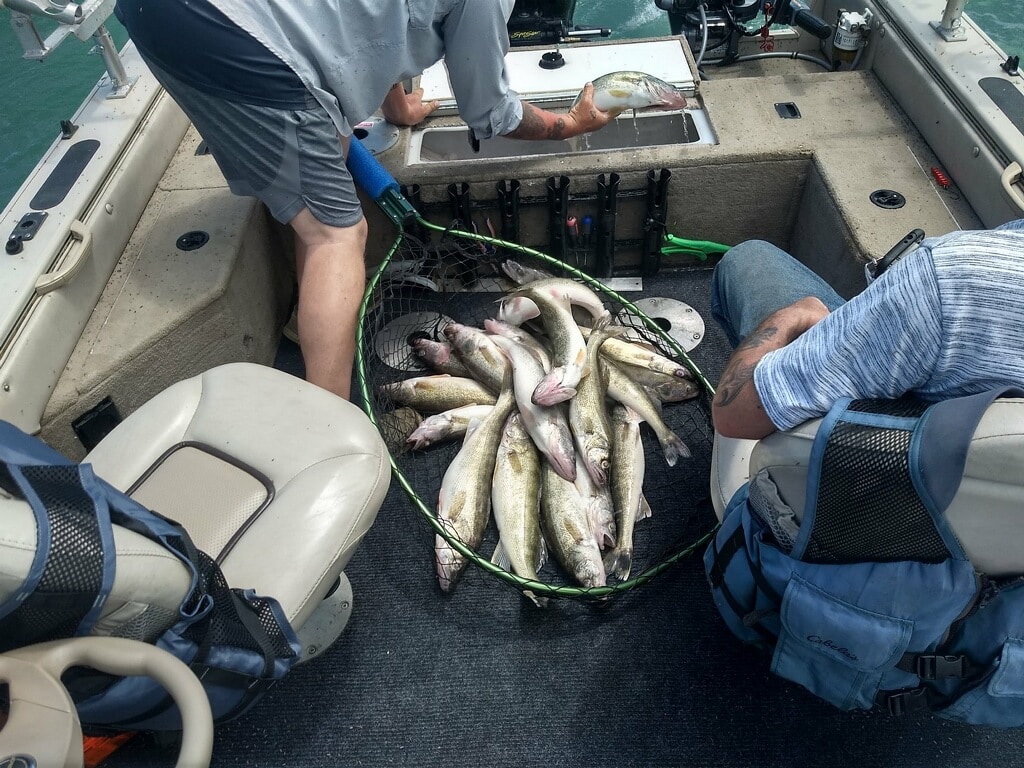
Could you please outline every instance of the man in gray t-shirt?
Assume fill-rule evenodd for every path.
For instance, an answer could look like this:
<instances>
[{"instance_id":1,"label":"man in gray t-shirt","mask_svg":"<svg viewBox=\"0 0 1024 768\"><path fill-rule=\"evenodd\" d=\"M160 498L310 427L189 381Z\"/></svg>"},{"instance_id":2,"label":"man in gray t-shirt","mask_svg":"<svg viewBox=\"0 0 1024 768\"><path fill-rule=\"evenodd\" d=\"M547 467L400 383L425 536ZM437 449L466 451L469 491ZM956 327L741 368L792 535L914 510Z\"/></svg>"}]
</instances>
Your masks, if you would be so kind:
<instances>
[{"instance_id":1,"label":"man in gray t-shirt","mask_svg":"<svg viewBox=\"0 0 1024 768\"><path fill-rule=\"evenodd\" d=\"M580 102L565 114L552 113L521 101L509 87L503 60L510 44L506 25L514 0L262 0L117 0L117 14L157 79L188 115L208 145L233 192L258 197L279 221L290 224L296 234L296 268L299 286L298 329L308 380L345 398L349 397L358 310L365 283L366 224L344 158L354 126L380 109L385 118L398 125L416 125L437 108L436 102L423 102L421 89L408 93L397 83L416 76L444 57L461 117L480 139L499 135L530 140L569 138L601 128L614 117L595 108L589 83Z\"/></svg>"}]
</instances>

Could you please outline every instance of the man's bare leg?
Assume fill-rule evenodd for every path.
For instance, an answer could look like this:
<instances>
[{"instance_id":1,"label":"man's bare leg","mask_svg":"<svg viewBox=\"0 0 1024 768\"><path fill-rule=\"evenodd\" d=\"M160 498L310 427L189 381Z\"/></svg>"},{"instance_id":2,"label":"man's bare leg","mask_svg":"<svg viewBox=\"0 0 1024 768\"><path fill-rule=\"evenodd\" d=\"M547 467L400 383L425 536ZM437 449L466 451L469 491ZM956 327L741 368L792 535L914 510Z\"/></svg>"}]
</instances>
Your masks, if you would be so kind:
<instances>
[{"instance_id":1,"label":"man's bare leg","mask_svg":"<svg viewBox=\"0 0 1024 768\"><path fill-rule=\"evenodd\" d=\"M359 308L365 288L364 254L368 227L364 218L354 226L342 228L324 225L305 208L290 223L296 234L296 267L299 291L298 312L298 328L307 380L344 398L349 399L355 351L355 337Z\"/></svg>"}]
</instances>

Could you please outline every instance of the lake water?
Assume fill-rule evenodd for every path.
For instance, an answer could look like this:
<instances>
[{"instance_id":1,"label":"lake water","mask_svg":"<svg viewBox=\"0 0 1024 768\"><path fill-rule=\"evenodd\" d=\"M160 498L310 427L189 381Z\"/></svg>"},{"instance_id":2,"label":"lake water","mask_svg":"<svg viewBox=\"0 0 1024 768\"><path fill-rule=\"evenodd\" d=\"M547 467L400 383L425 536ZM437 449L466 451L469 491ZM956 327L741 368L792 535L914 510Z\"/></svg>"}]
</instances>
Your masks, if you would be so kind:
<instances>
[{"instance_id":1,"label":"lake water","mask_svg":"<svg viewBox=\"0 0 1024 768\"><path fill-rule=\"evenodd\" d=\"M60 120L71 116L104 72L101 57L89 53L91 45L72 38L66 41L43 63L24 61L7 12L0 11L0 142L0 208L4 207L58 134ZM578 0L574 20L580 27L607 27L613 29L613 38L630 38L670 34L666 15L650 0ZM1024 16L1021 12L1021 0L970 0L966 10L1006 52L1024 55ZM118 44L125 42L126 34L112 18L109 25ZM944 3L934 0L939 18Z\"/></svg>"}]
</instances>

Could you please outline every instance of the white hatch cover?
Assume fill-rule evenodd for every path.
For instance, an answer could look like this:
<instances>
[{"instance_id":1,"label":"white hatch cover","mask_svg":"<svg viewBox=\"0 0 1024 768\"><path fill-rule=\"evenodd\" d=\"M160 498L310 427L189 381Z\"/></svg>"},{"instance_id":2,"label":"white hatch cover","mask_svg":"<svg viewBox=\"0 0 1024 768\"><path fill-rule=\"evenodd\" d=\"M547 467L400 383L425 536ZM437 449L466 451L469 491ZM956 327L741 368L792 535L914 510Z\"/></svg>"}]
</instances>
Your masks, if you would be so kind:
<instances>
[{"instance_id":1,"label":"white hatch cover","mask_svg":"<svg viewBox=\"0 0 1024 768\"><path fill-rule=\"evenodd\" d=\"M558 69L545 69L539 66L544 50L511 50L505 58L511 88L528 102L571 102L587 82L613 71L641 71L674 85L688 95L695 94L695 78L679 38L653 41L575 46L564 46L558 49L566 63ZM454 111L456 106L443 60L425 70L419 83L424 90L424 100L440 100L442 113Z\"/></svg>"}]
</instances>

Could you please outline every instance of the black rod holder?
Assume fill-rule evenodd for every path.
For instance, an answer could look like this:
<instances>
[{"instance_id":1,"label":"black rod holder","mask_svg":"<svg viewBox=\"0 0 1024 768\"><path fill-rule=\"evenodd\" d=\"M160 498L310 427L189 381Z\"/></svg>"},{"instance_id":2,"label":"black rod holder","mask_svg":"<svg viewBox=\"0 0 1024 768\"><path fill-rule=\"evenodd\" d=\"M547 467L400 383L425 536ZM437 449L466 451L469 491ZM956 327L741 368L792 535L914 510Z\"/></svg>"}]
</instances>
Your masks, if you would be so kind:
<instances>
[{"instance_id":1,"label":"black rod holder","mask_svg":"<svg viewBox=\"0 0 1024 768\"><path fill-rule=\"evenodd\" d=\"M664 168L660 172L660 176L656 177L654 169L647 172L647 207L643 230L643 243L641 260L641 273L643 277L652 277L659 271L661 264L661 248L667 214L667 198L668 184L672 172Z\"/></svg>"},{"instance_id":2,"label":"black rod holder","mask_svg":"<svg viewBox=\"0 0 1024 768\"><path fill-rule=\"evenodd\" d=\"M559 177L549 177L547 181L548 204L549 210L549 255L561 261L566 263L566 221L568 208L569 188L569 177L564 175Z\"/></svg>"},{"instance_id":3,"label":"black rod holder","mask_svg":"<svg viewBox=\"0 0 1024 768\"><path fill-rule=\"evenodd\" d=\"M448 184L447 189L451 211L456 227L469 232L475 231L472 215L472 207L469 183L464 182L457 182ZM480 274L478 260L462 257L456 266L459 279L465 284L472 284Z\"/></svg>"},{"instance_id":4,"label":"black rod holder","mask_svg":"<svg viewBox=\"0 0 1024 768\"><path fill-rule=\"evenodd\" d=\"M496 190L499 209L501 239L518 244L520 240L519 227L519 210L521 185L518 179L511 179L507 185L505 180L499 181L496 185Z\"/></svg>"},{"instance_id":5,"label":"black rod holder","mask_svg":"<svg viewBox=\"0 0 1024 768\"><path fill-rule=\"evenodd\" d=\"M620 178L618 174L613 172L608 175L607 180L605 174L599 174L597 182L597 234L594 258L594 276L600 278L609 278L613 276L614 261L615 222L617 211L617 197Z\"/></svg>"}]
</instances>

